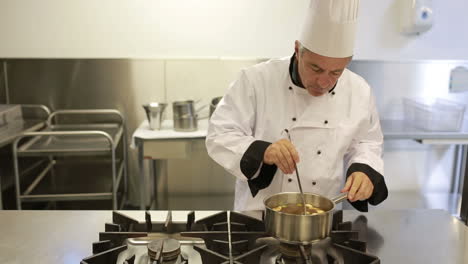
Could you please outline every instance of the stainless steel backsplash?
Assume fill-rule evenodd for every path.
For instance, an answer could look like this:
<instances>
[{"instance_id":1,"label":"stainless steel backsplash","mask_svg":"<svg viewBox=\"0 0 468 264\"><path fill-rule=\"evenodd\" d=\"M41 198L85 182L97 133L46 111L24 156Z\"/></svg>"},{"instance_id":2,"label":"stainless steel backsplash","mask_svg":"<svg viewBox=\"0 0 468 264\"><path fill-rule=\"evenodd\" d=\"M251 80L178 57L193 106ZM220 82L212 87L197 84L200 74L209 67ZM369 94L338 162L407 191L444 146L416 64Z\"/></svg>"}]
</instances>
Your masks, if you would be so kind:
<instances>
[{"instance_id":1,"label":"stainless steel backsplash","mask_svg":"<svg viewBox=\"0 0 468 264\"><path fill-rule=\"evenodd\" d=\"M5 85L6 83L6 61L4 63L3 60L0 66L0 104L4 104L7 103L7 94Z\"/></svg>"}]
</instances>

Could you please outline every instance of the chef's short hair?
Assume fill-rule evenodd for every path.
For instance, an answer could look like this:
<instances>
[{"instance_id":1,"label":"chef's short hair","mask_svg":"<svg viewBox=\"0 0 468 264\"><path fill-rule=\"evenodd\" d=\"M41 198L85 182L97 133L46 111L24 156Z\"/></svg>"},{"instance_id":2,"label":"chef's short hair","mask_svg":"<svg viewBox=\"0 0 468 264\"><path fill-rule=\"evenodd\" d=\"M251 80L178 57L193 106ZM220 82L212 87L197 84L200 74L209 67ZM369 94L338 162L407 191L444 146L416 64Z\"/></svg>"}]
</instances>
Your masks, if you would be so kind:
<instances>
[{"instance_id":1,"label":"chef's short hair","mask_svg":"<svg viewBox=\"0 0 468 264\"><path fill-rule=\"evenodd\" d=\"M310 52L310 50L303 46L302 43L299 42L299 54L302 56L305 51Z\"/></svg>"}]
</instances>

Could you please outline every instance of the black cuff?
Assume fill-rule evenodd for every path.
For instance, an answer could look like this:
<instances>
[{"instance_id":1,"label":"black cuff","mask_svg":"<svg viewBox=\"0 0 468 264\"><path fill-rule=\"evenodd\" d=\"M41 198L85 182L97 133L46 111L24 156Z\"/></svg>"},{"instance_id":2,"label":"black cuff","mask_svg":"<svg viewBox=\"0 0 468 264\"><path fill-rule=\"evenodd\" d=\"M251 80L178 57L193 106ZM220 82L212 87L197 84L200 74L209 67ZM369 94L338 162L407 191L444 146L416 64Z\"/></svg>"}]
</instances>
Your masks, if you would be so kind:
<instances>
[{"instance_id":1,"label":"black cuff","mask_svg":"<svg viewBox=\"0 0 468 264\"><path fill-rule=\"evenodd\" d=\"M353 163L349 168L347 172L347 179L353 172L361 172L366 174L374 185L374 189L372 194L370 198L364 201L351 202L351 205L358 210L362 212L368 212L368 203L372 205L378 205L388 197L388 190L383 176L378 172L368 165L361 163Z\"/></svg>"},{"instance_id":2,"label":"black cuff","mask_svg":"<svg viewBox=\"0 0 468 264\"><path fill-rule=\"evenodd\" d=\"M258 170L263 161L264 155L267 148L272 143L264 141L258 140L252 143L245 152L241 159L240 163L240 167L241 171L247 178L247 179L251 179L255 174Z\"/></svg>"},{"instance_id":3,"label":"black cuff","mask_svg":"<svg viewBox=\"0 0 468 264\"><path fill-rule=\"evenodd\" d=\"M258 176L254 179L248 180L248 184L253 198L254 197L255 197L259 191L266 188L270 185L275 174L277 169L277 165L271 165L263 164L261 168Z\"/></svg>"},{"instance_id":4,"label":"black cuff","mask_svg":"<svg viewBox=\"0 0 468 264\"><path fill-rule=\"evenodd\" d=\"M252 143L248 148L241 159L240 166L241 172L245 175L248 180L249 187L254 198L260 190L269 186L277 169L277 165L271 165L263 164L263 160L264 154L267 148L272 143L264 141L258 140ZM259 169L260 165L262 165L259 174L255 179L251 179Z\"/></svg>"}]
</instances>

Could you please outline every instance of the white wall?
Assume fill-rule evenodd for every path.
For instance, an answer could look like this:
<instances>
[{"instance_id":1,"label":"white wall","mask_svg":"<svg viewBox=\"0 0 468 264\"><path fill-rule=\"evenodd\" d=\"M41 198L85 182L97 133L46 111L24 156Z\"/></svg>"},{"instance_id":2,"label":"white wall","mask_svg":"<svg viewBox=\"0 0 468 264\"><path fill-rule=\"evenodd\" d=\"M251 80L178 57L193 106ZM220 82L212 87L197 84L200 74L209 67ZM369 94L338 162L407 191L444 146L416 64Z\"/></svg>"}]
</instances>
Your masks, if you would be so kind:
<instances>
[{"instance_id":1,"label":"white wall","mask_svg":"<svg viewBox=\"0 0 468 264\"><path fill-rule=\"evenodd\" d=\"M427 59L468 59L468 36L466 29L468 25L468 17L465 12L468 8L468 1L464 0L452 0L446 1L436 0L432 0L435 18L433 26L429 31L418 36L406 36L399 33L399 26L398 17L401 12L400 7L401 1L414 1L412 0L361 0L360 25L358 31L356 57L358 59L396 60Z\"/></svg>"},{"instance_id":2,"label":"white wall","mask_svg":"<svg viewBox=\"0 0 468 264\"><path fill-rule=\"evenodd\" d=\"M41 1L29 0L2 0L0 6L0 30L2 37L0 44L0 57L168 57L219 56L252 57L275 56L289 54L293 47L293 42L298 30L289 26L298 24L301 18L297 16L307 1L298 1L294 5L292 1L276 0L239 0L235 1L229 0L138 0L134 1L112 0L66 0L47 0Z\"/></svg>"},{"instance_id":3,"label":"white wall","mask_svg":"<svg viewBox=\"0 0 468 264\"><path fill-rule=\"evenodd\" d=\"M277 57L291 54L294 41L297 37L308 0L205 0L201 1L191 0L66 0L0 0L0 57L94 58L191 57ZM397 32L398 0L361 0L360 23L355 59L468 59L468 34L464 34L468 25L468 18L465 14L468 4L466 0L434 1L436 23L431 31L416 37L403 36Z\"/></svg>"}]
</instances>

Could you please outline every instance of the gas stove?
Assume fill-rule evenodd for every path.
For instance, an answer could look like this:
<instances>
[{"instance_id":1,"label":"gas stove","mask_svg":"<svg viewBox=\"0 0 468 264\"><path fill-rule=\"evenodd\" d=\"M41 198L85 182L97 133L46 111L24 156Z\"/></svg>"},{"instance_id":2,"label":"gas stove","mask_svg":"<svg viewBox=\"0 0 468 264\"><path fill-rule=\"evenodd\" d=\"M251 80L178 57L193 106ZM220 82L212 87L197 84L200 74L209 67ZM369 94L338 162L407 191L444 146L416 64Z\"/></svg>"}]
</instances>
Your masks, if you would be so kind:
<instances>
[{"instance_id":1,"label":"gas stove","mask_svg":"<svg viewBox=\"0 0 468 264\"><path fill-rule=\"evenodd\" d=\"M366 253L366 242L358 240L359 232L354 230L351 222L343 222L343 211L336 211L333 216L332 230L329 237L322 240L300 245L283 243L268 235L265 231L262 212L238 212L228 211L220 212L195 220L195 212L187 212L186 221L172 221L173 212L168 211L164 221L153 221L150 213L145 211L145 221L138 221L131 217L118 212L113 211L113 223L105 223L105 231L99 233L99 241L92 244L93 255L82 260L81 264L106 264L110 263L127 264L257 264L287 264L291 263L300 264L329 264L333 263L342 264L356 263L363 264L376 264L381 262L378 258Z\"/></svg>"}]
</instances>

